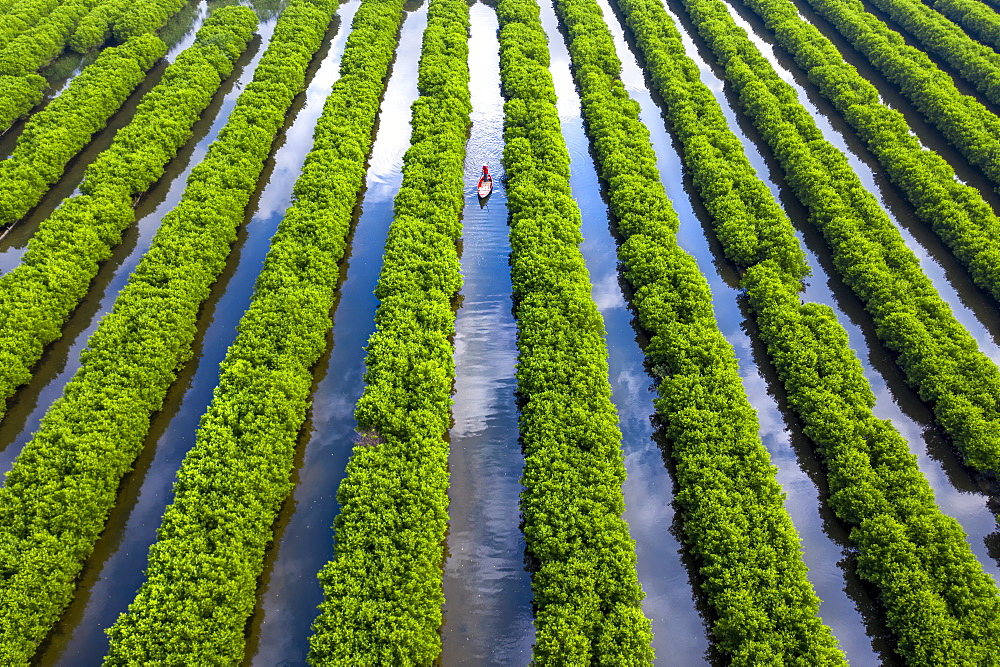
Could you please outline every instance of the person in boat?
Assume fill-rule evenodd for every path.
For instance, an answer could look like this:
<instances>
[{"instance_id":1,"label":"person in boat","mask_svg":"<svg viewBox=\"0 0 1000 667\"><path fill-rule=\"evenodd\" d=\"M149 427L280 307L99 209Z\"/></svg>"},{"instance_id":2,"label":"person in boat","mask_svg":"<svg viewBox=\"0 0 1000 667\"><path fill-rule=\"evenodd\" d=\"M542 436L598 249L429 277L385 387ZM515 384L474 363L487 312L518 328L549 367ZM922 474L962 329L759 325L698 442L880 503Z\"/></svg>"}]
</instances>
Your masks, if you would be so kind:
<instances>
[{"instance_id":1,"label":"person in boat","mask_svg":"<svg viewBox=\"0 0 1000 667\"><path fill-rule=\"evenodd\" d=\"M492 182L492 177L489 172L488 165L484 164L482 167L482 176L480 182L487 181Z\"/></svg>"}]
</instances>

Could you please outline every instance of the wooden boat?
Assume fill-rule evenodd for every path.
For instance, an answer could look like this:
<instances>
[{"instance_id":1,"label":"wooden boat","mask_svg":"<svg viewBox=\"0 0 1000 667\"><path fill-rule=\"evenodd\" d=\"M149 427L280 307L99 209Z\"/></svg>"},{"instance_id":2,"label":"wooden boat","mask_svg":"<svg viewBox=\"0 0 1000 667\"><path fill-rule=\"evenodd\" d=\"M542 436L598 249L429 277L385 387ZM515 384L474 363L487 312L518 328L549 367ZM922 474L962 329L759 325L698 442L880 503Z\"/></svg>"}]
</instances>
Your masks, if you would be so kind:
<instances>
[{"instance_id":1,"label":"wooden boat","mask_svg":"<svg viewBox=\"0 0 1000 667\"><path fill-rule=\"evenodd\" d=\"M490 176L488 165L484 164L482 168L482 174L477 186L477 192L480 199L486 199L492 193L493 181L491 174Z\"/></svg>"},{"instance_id":2,"label":"wooden boat","mask_svg":"<svg viewBox=\"0 0 1000 667\"><path fill-rule=\"evenodd\" d=\"M490 195L492 191L493 183L491 176L486 175L481 178L477 186L477 191L479 198L484 199Z\"/></svg>"}]
</instances>

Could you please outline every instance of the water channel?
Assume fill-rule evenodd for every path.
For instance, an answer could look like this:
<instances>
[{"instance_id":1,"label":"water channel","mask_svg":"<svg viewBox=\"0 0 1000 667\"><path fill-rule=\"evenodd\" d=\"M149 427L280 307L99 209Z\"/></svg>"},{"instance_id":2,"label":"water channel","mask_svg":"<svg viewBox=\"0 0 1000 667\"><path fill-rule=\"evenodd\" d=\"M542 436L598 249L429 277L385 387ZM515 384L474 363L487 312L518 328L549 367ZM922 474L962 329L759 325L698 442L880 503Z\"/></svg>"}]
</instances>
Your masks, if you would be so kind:
<instances>
[{"instance_id":1,"label":"water channel","mask_svg":"<svg viewBox=\"0 0 1000 667\"><path fill-rule=\"evenodd\" d=\"M331 351L320 361L310 417L305 427L293 478L295 488L279 516L275 540L267 558L248 641L245 663L265 667L276 665L304 665L312 623L323 595L316 573L333 557L333 522L339 510L335 494L343 477L355 437L354 407L363 390L364 346L374 330L374 314L378 303L373 293L382 264L382 252L393 213L393 199L401 182L402 158L410 143L410 106L417 96L416 77L422 35L426 22L426 5L408 4L392 72L382 103L375 142L369 162L365 192L342 268L343 275L335 312Z\"/></svg>"},{"instance_id":2,"label":"water channel","mask_svg":"<svg viewBox=\"0 0 1000 667\"><path fill-rule=\"evenodd\" d=\"M444 573L446 599L442 665L524 665L529 661L535 633L518 504L522 458L518 441L515 390L516 331L511 313L507 214L501 167L503 109L499 86L495 11L479 2L471 7L472 125L467 155L461 290L456 326L456 375L451 443L451 516ZM412 2L404 21L341 277L329 351L318 365L311 412L302 435L291 496L280 513L249 629L245 665L303 665L322 590L315 575L333 555L336 494L355 440L353 408L364 387L364 346L374 329L375 288L410 130L409 123L427 4ZM337 73L348 27L360 0L343 3L312 68L308 91L296 100L224 272L201 314L194 360L185 368L153 423L144 452L122 485L118 501L63 620L35 660L42 665L99 665L108 644L104 633L135 595L178 469L218 380L218 368L248 302L271 237L282 219L320 111ZM719 663L707 633L705 602L698 591L696 567L679 540L671 474L650 422L654 393L618 271L613 227L589 150L565 43L551 5L541 0L562 127L571 156L571 184L583 216L583 252L607 331L610 377L623 435L626 513L660 664ZM821 605L821 612L853 664L897 663L875 595L855 574L846 530L826 506L825 474L791 411L738 290L737 273L723 257L662 118L661 104L643 73L642 60L607 0L599 0L623 63L623 80L649 128L663 182L680 218L679 241L708 279L720 328L735 349L743 383L760 421L760 435L776 466ZM986 505L992 488L963 467L876 337L870 317L835 273L825 244L786 185L774 156L735 103L710 53L675 0L666 3L706 84L712 89L752 163L795 223L813 271L804 298L834 307L877 397L876 415L892 421L909 443L943 510L960 521L986 571L1000 577L995 517ZM194 137L138 206L138 220L102 268L88 296L35 369L35 378L14 397L0 429L0 472L5 472L78 367L80 351L151 242L163 215L177 204L187 178L221 128L269 41L276 16L272 11L239 65L196 127ZM1000 361L1000 319L994 302L971 284L967 275L918 220L850 129L748 10L738 6L732 14L797 93L827 138L841 150L901 230L937 288L989 356ZM0 273L16 265L37 222L78 186L85 166L135 110L137 92L41 204L0 246ZM936 148L943 142L881 78L875 83L894 107L902 109L925 145ZM189 42L212 4L203 0L178 19L172 57ZM1000 197L946 145L944 156L997 207ZM480 207L472 187L484 162L497 176L494 194ZM0 153L16 139L17 126L0 139ZM152 87L159 74L152 71L142 88Z\"/></svg>"},{"instance_id":3,"label":"water channel","mask_svg":"<svg viewBox=\"0 0 1000 667\"><path fill-rule=\"evenodd\" d=\"M227 265L201 315L194 357L169 393L163 409L154 417L147 443L133 471L123 482L118 502L105 531L83 573L76 597L40 656L40 664L78 665L99 663L108 646L104 631L127 608L143 580L147 554L166 505L172 500L173 477L193 443L198 421L207 407L218 379L218 367L235 335L236 323L249 304L253 286L272 237L290 201L291 189L312 142L312 130L337 74L347 32L339 30L341 20L350 21L360 1L354 0L342 6L307 74L308 90L297 97L276 143L278 149L268 161ZM273 31L275 17L262 24L262 54ZM243 85L250 80L257 58L245 68Z\"/></svg>"}]
</instances>

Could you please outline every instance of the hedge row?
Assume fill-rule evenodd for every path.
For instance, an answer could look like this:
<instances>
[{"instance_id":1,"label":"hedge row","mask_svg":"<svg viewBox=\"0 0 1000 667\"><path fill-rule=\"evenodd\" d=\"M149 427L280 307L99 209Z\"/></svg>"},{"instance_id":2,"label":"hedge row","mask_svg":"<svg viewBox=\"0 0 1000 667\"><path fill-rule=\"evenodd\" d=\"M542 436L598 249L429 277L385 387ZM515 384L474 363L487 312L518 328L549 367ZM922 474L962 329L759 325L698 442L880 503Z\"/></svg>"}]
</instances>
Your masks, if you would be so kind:
<instances>
[{"instance_id":1,"label":"hedge row","mask_svg":"<svg viewBox=\"0 0 1000 667\"><path fill-rule=\"evenodd\" d=\"M166 46L155 35L141 35L120 46L107 49L75 78L63 93L27 122L9 158L0 163L0 226L16 222L38 204L49 188L61 178L69 161L88 144L95 133L102 129L145 77L148 69L166 53Z\"/></svg>"},{"instance_id":2,"label":"hedge row","mask_svg":"<svg viewBox=\"0 0 1000 667\"><path fill-rule=\"evenodd\" d=\"M639 119L639 106L630 99L620 79L621 68L611 36L596 0L556 0L555 7L567 30L568 45L596 165L607 187L612 211L624 241L618 253L626 276L636 290L632 300L640 325L650 333L646 360L659 378L657 415L674 461L685 542L697 558L705 593L715 613L711 626L720 649L736 664L843 664L844 658L830 629L818 618L819 600L809 582L799 542L767 451L759 439L757 419L744 391L733 349L720 331L714 316L710 291L693 258L676 245L678 222L661 184L648 130ZM793 280L806 272L804 260L791 230L772 220L748 227L746 215L726 218L726 224L740 240L737 253L755 252L753 240L766 239ZM741 200L736 192L727 192L729 206Z\"/></svg>"},{"instance_id":3,"label":"hedge row","mask_svg":"<svg viewBox=\"0 0 1000 667\"><path fill-rule=\"evenodd\" d=\"M877 334L887 348L897 354L896 360L910 384L933 409L937 421L971 467L996 474L1000 469L1000 372L994 362L981 352L967 330L962 327L921 269L917 260L872 194L866 191L842 154L825 141L806 110L799 105L791 88L780 80L766 60L744 39L736 41L731 31L712 48L723 63L734 60L727 77L741 90L741 99L783 165L790 184L811 213L810 220L821 229L834 254L834 265L874 319ZM809 0L843 8L849 0ZM860 16L841 14L850 26Z\"/></svg>"},{"instance_id":4,"label":"hedge row","mask_svg":"<svg viewBox=\"0 0 1000 667\"><path fill-rule=\"evenodd\" d=\"M115 39L121 42L140 34L155 32L164 26L170 17L181 9L190 0L144 0L140 2L133 2L113 25L112 32Z\"/></svg>"},{"instance_id":5,"label":"hedge row","mask_svg":"<svg viewBox=\"0 0 1000 667\"><path fill-rule=\"evenodd\" d=\"M520 432L525 461L521 502L527 548L532 563L536 637L534 664L650 664L653 660L650 622L643 614L634 545L622 516L624 503L621 487L626 475L621 449L617 410L611 401L604 323L591 295L589 275L579 247L581 216L569 185L570 163L558 116L546 39L535 0L501 0L498 10L502 93L505 97L504 152L511 231L511 267L519 350L516 374L521 403Z\"/></svg>"},{"instance_id":6,"label":"hedge row","mask_svg":"<svg viewBox=\"0 0 1000 667\"><path fill-rule=\"evenodd\" d=\"M4 47L12 40L29 29L47 16L60 5L61 0L16 0L11 7L0 16L0 48Z\"/></svg>"},{"instance_id":7,"label":"hedge row","mask_svg":"<svg viewBox=\"0 0 1000 667\"><path fill-rule=\"evenodd\" d=\"M84 53L105 43L111 35L113 26L134 3L129 0L100 0L97 4L79 21L68 42L70 48L79 53Z\"/></svg>"},{"instance_id":8,"label":"hedge row","mask_svg":"<svg viewBox=\"0 0 1000 667\"><path fill-rule=\"evenodd\" d=\"M82 354L82 365L15 462L0 493L0 662L24 665L73 595L75 582L96 541L115 502L120 482L142 447L152 413L160 408L165 394L180 367L190 356L200 308L223 265L274 139L294 96L303 89L306 66L319 46L333 11L331 1L317 7L304 0L287 8L252 83L246 86L231 116L204 161L193 170L180 205L165 217L152 245ZM231 8L218 13L234 19L235 32L246 43L254 16L247 8Z\"/></svg>"},{"instance_id":9,"label":"hedge row","mask_svg":"<svg viewBox=\"0 0 1000 667\"><path fill-rule=\"evenodd\" d=\"M961 94L950 76L938 69L926 54L905 44L903 37L890 29L874 16L865 11L861 0L807 0L816 12L828 21L877 69L900 89L922 115L944 135L947 140L961 152L970 163L980 168L989 179L1000 186L1000 119L972 97Z\"/></svg>"},{"instance_id":10,"label":"hedge row","mask_svg":"<svg viewBox=\"0 0 1000 667\"><path fill-rule=\"evenodd\" d=\"M81 52L102 44L107 38L108 26L103 22L110 17L119 17L123 26L120 30L116 27L116 36L122 44L135 37L154 32L163 26L171 16L185 4L185 0L159 0L133 3L116 14L115 0L66 0L35 26L6 45L0 52L0 132L5 131L16 120L25 115L40 102L48 84L35 72L60 54L67 45Z\"/></svg>"},{"instance_id":11,"label":"hedge row","mask_svg":"<svg viewBox=\"0 0 1000 667\"><path fill-rule=\"evenodd\" d=\"M987 46L980 44L967 35L961 28L919 0L871 0L873 5L884 12L894 21L920 43L927 52L935 54L954 69L959 75L995 104L1000 104L1000 55Z\"/></svg>"},{"instance_id":12,"label":"hedge row","mask_svg":"<svg viewBox=\"0 0 1000 667\"><path fill-rule=\"evenodd\" d=\"M419 68L419 97L412 106L412 144L404 157L402 186L395 200L395 216L386 242L383 266L375 292L380 302L375 316L376 330L367 343L366 388L354 411L362 439L356 446L337 494L341 509L335 525L336 554L319 575L326 595L313 629L309 662L314 665L432 665L441 652L444 544L448 521L448 432L454 371L454 313L452 301L462 285L457 245L462 233L463 171L470 112L468 47L469 11L466 0L431 0Z\"/></svg>"},{"instance_id":13,"label":"hedge row","mask_svg":"<svg viewBox=\"0 0 1000 667\"><path fill-rule=\"evenodd\" d=\"M31 28L12 40L0 50L0 74L16 76L23 76L33 73L50 62L61 53L67 41L79 22L90 10L97 0L66 0Z\"/></svg>"},{"instance_id":14,"label":"hedge row","mask_svg":"<svg viewBox=\"0 0 1000 667\"><path fill-rule=\"evenodd\" d=\"M977 0L932 0L932 7L951 20L960 25L978 40L992 47L995 51L1000 51L1000 15L995 11Z\"/></svg>"},{"instance_id":15,"label":"hedge row","mask_svg":"<svg viewBox=\"0 0 1000 667\"><path fill-rule=\"evenodd\" d=\"M249 309L239 324L237 337L221 366L220 381L206 415L202 419L195 446L184 460L174 488L174 502L166 511L157 542L151 549L146 579L135 600L111 630L111 652L105 664L239 664L245 648L244 627L254 608L257 585L276 516L289 491L294 452L309 403L314 365L325 349L338 277L352 215L364 177L364 160L370 149L373 128L402 13L401 1L364 0L356 13L343 58L342 70L316 127L314 145L295 188L294 201L274 237Z\"/></svg>"},{"instance_id":16,"label":"hedge row","mask_svg":"<svg viewBox=\"0 0 1000 667\"><path fill-rule=\"evenodd\" d=\"M37 229L19 266L0 278L0 360L0 417L4 414L5 400L32 376L30 370L41 356L46 346L60 336L63 323L87 292L101 261L106 260L124 229L134 222L133 198L146 190L161 176L168 162L189 139L194 125L244 50L257 22L244 12L226 11L209 18L198 32L193 46L180 54L174 63L167 67L160 82L141 101L130 124L118 131L112 144L88 168L80 189L86 194L68 199ZM139 44L160 44L156 37L150 35L134 38Z\"/></svg>"},{"instance_id":17,"label":"hedge row","mask_svg":"<svg viewBox=\"0 0 1000 667\"><path fill-rule=\"evenodd\" d=\"M892 181L905 195L922 221L933 229L969 271L975 283L1000 300L1000 219L977 190L958 181L954 171L939 155L924 148L910 130L902 113L883 104L876 87L862 77L853 66L845 62L836 47L813 26L803 20L791 0L742 0L754 11L762 17L781 45L809 75L810 79L852 125L884 168Z\"/></svg>"},{"instance_id":18,"label":"hedge row","mask_svg":"<svg viewBox=\"0 0 1000 667\"><path fill-rule=\"evenodd\" d=\"M4 132L18 119L27 115L34 107L40 103L49 84L45 78L37 74L30 74L26 76L13 76L0 74L0 135Z\"/></svg>"},{"instance_id":19,"label":"hedge row","mask_svg":"<svg viewBox=\"0 0 1000 667\"><path fill-rule=\"evenodd\" d=\"M24 116L41 101L48 84L36 71L61 52L70 34L94 0L69 0L61 6L57 7L36 25L0 47L0 123L0 131L5 131L19 118ZM6 224L7 220L0 217L0 224Z\"/></svg>"},{"instance_id":20,"label":"hedge row","mask_svg":"<svg viewBox=\"0 0 1000 667\"><path fill-rule=\"evenodd\" d=\"M859 548L859 573L879 588L892 626L905 653L923 664L960 663L969 644L983 642L979 658L996 652L997 590L974 556L959 524L938 510L931 491L905 441L889 422L876 419L872 411L874 398L843 328L830 308L814 303L801 304L798 293L802 287L799 275L784 268L785 258L799 249L791 224L751 166L711 91L699 80L697 66L686 57L681 37L658 0L618 0L647 62L654 86L667 104L667 118L682 147L682 157L713 220L714 229L727 254L744 272L740 285L747 291L751 308L794 410L827 463L831 506L852 528L852 539Z\"/></svg>"}]
</instances>

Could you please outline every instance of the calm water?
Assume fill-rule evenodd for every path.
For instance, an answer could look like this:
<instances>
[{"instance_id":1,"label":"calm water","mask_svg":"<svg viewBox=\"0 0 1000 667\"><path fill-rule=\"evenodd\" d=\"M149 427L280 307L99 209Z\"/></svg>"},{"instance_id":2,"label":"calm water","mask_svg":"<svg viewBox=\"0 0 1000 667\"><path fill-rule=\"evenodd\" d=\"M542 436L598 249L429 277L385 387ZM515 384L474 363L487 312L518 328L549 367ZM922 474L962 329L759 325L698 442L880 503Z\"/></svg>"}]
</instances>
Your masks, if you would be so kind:
<instances>
[{"instance_id":1,"label":"calm water","mask_svg":"<svg viewBox=\"0 0 1000 667\"><path fill-rule=\"evenodd\" d=\"M461 290L456 325L456 374L451 442L451 516L444 569L445 615L442 665L526 665L535 639L519 507L521 465L515 397L516 330L511 312L507 212L502 176L502 109L494 9L478 3L471 7L472 121L467 157ZM375 288L410 130L409 123L427 6L412 3L405 20L341 277L329 350L318 366L312 406L296 460L295 489L281 512L251 621L245 663L266 667L304 665L312 623L323 595L315 574L333 555L336 495L354 440L353 408L364 387L364 346L374 329ZM123 484L118 504L61 623L35 661L42 665L99 665L107 644L104 631L129 604L143 579L147 551L171 494L172 483L217 381L219 365L248 302L271 237L283 216L322 105L337 74L348 27L360 0L343 4L311 71L309 90L296 101L225 270L202 314L194 359L183 371L153 423L145 450ZM562 128L571 156L571 185L583 215L583 250L593 285L593 295L606 322L613 399L619 411L628 478L623 488L647 615L652 619L659 664L692 665L715 661L703 616L704 600L690 582L695 568L678 539L671 474L652 435L652 384L643 367L642 339L637 335L618 274L616 242L589 149L565 45L551 5L542 0L542 20L549 39ZM623 63L623 80L650 131L663 182L680 218L679 241L708 278L719 326L736 351L743 383L760 421L760 435L776 467L824 615L854 665L895 664L878 602L854 574L846 529L826 507L826 476L794 417L737 288L737 274L724 258L690 184L634 49L607 1L599 0ZM877 339L864 308L833 271L826 245L787 186L773 155L734 102L711 55L674 0L667 7L681 26L686 46L761 176L794 220L813 272L803 298L832 306L846 329L877 397L876 415L892 421L908 441L943 510L960 521L985 569L999 577L997 520L986 505L991 488L965 470L933 424L933 415L911 390ZM163 215L178 203L187 175L217 135L270 39L276 15L270 11L250 49L195 128L195 135L137 207L139 219L102 268L90 293L36 368L36 377L15 396L0 429L0 472L5 472L78 367L79 353L153 239ZM852 165L897 225L934 284L987 354L1000 360L998 305L975 287L943 246L919 221L858 139L751 12L740 7L732 12L814 117L826 137L847 155ZM140 96L162 75L162 62L40 205L0 243L0 273L15 267L39 222L78 186L85 167L131 116ZM877 85L888 103L904 112L924 144L943 153L964 181L980 188L996 208L1000 198L892 88L838 39L834 43ZM172 58L190 43L212 4L200 0L175 17L169 33ZM58 94L87 61L68 57L52 67L50 97ZM494 193L482 207L472 188L483 162L496 174ZM0 138L0 157L10 151L21 125ZM835 35L823 21L815 21L828 36Z\"/></svg>"},{"instance_id":2,"label":"calm water","mask_svg":"<svg viewBox=\"0 0 1000 667\"><path fill-rule=\"evenodd\" d=\"M524 665L530 661L534 632L532 615L530 577L524 565L525 545L520 523L519 499L523 461L518 435L518 413L515 400L516 325L512 313L508 216L501 161L503 146L503 101L500 92L497 22L494 10L480 3L471 7L470 67L473 114L465 168L466 194L462 248L463 285L456 324L455 349L456 374L450 460L450 521L444 583L445 602L443 665ZM488 164L494 176L494 191L482 206L474 189L483 164Z\"/></svg>"},{"instance_id":3,"label":"calm water","mask_svg":"<svg viewBox=\"0 0 1000 667\"><path fill-rule=\"evenodd\" d=\"M380 121L367 175L367 187L344 265L344 275L335 312L331 352L320 361L310 420L306 424L294 479L296 487L279 518L275 542L268 557L250 633L246 663L264 667L305 665L311 627L323 595L316 573L333 557L333 522L339 510L335 493L343 478L355 436L354 406L363 391L364 347L373 331L377 301L373 294L382 265L382 251L392 216L393 199L401 182L402 158L410 142L410 106L417 96L416 77L422 33L426 23L426 4L411 9L403 24L396 59L381 108Z\"/></svg>"},{"instance_id":4,"label":"calm water","mask_svg":"<svg viewBox=\"0 0 1000 667\"><path fill-rule=\"evenodd\" d=\"M148 549L154 540L164 508L171 502L174 477L186 452L193 446L198 420L206 410L218 378L218 367L235 335L236 323L249 304L253 286L272 237L290 201L291 188L311 145L313 128L338 71L347 31L339 31L340 20L335 20L309 72L310 87L294 101L286 126L278 139L278 150L266 164L262 183L248 209L248 223L241 229L233 253L202 314L195 349L196 359L187 367L171 391L162 411L154 417L146 448L122 488L119 502L85 571L79 592L42 656L40 663L68 665L99 664L108 644L104 632L128 606L142 582ZM339 17L349 22L360 1L355 0L340 7ZM243 76L249 82L255 62L245 69ZM273 18L266 26L268 40L274 24Z\"/></svg>"}]
</instances>

